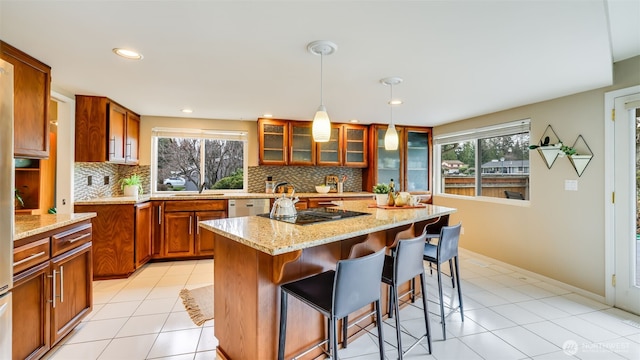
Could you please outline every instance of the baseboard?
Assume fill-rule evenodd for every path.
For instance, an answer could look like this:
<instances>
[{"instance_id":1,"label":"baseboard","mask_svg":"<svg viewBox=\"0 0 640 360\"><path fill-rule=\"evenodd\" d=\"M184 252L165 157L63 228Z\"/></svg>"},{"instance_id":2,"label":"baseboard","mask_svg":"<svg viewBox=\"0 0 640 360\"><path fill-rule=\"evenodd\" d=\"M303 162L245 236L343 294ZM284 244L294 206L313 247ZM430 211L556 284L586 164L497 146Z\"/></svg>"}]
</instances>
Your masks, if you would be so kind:
<instances>
[{"instance_id":1,"label":"baseboard","mask_svg":"<svg viewBox=\"0 0 640 360\"><path fill-rule=\"evenodd\" d=\"M458 248L461 253L480 258L489 263L495 264L523 274L527 276L550 284L564 289L571 292L576 293L592 300L600 302L607 305L605 297L565 283L516 266L495 259L463 248Z\"/></svg>"}]
</instances>

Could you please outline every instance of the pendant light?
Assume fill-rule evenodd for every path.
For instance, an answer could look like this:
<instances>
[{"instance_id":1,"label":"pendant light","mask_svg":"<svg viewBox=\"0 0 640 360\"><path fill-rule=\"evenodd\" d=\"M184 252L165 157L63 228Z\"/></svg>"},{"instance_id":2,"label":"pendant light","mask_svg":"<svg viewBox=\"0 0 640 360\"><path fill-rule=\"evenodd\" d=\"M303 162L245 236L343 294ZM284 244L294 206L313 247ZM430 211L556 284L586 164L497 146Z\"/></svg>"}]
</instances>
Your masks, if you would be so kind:
<instances>
[{"instance_id":1,"label":"pendant light","mask_svg":"<svg viewBox=\"0 0 640 360\"><path fill-rule=\"evenodd\" d=\"M322 40L318 40L308 44L307 49L309 52L315 55L320 55L321 60L320 83L320 105L313 119L312 130L313 140L316 142L327 142L330 140L331 130L331 123L326 108L323 103L323 56L333 54L337 49L337 45L333 42Z\"/></svg>"},{"instance_id":2,"label":"pendant light","mask_svg":"<svg viewBox=\"0 0 640 360\"><path fill-rule=\"evenodd\" d=\"M403 79L399 77L390 77L379 80L381 83L390 87L390 98L389 102L390 110L390 124L385 134L384 142L385 146L385 150L397 150L399 141L398 134L393 121L393 108L394 104L393 95L393 86L401 83Z\"/></svg>"}]
</instances>

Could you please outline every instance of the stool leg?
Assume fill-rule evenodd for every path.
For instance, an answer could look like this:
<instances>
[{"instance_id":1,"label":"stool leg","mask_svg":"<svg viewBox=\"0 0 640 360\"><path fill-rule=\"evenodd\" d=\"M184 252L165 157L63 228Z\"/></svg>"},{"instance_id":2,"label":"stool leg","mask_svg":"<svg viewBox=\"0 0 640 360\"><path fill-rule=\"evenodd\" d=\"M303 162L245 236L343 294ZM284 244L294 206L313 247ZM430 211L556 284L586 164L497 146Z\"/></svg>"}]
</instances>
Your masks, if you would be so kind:
<instances>
[{"instance_id":1,"label":"stool leg","mask_svg":"<svg viewBox=\"0 0 640 360\"><path fill-rule=\"evenodd\" d=\"M278 356L278 360L284 360L285 345L286 337L286 331L287 309L287 293L283 290L281 290L281 297L280 316L279 335Z\"/></svg>"},{"instance_id":2,"label":"stool leg","mask_svg":"<svg viewBox=\"0 0 640 360\"><path fill-rule=\"evenodd\" d=\"M388 316L390 319L393 318L394 306L394 301L392 285L389 285L388 308Z\"/></svg>"},{"instance_id":3,"label":"stool leg","mask_svg":"<svg viewBox=\"0 0 640 360\"><path fill-rule=\"evenodd\" d=\"M410 293L411 302L414 303L415 303L415 276L412 280L411 278Z\"/></svg>"},{"instance_id":4,"label":"stool leg","mask_svg":"<svg viewBox=\"0 0 640 360\"><path fill-rule=\"evenodd\" d=\"M442 279L440 263L438 261L436 264L437 277L439 293L440 310L443 336L443 340L446 340L445 322L445 318L443 300Z\"/></svg>"},{"instance_id":5,"label":"stool leg","mask_svg":"<svg viewBox=\"0 0 640 360\"><path fill-rule=\"evenodd\" d=\"M456 287L455 282L455 278L453 264L452 259L450 259L449 262L450 272L451 276L452 286L454 288Z\"/></svg>"},{"instance_id":6,"label":"stool leg","mask_svg":"<svg viewBox=\"0 0 640 360\"><path fill-rule=\"evenodd\" d=\"M401 331L399 315L399 305L398 292L397 288L394 283L392 287L393 296L394 304L394 308L396 315L395 319L396 327L396 331L398 351L398 359L401 360L403 359L403 351L401 341Z\"/></svg>"},{"instance_id":7,"label":"stool leg","mask_svg":"<svg viewBox=\"0 0 640 360\"><path fill-rule=\"evenodd\" d=\"M332 314L330 322L331 322L330 343L331 343L330 348L331 359L334 360L338 360L337 331L337 320L339 319L335 318Z\"/></svg>"},{"instance_id":8,"label":"stool leg","mask_svg":"<svg viewBox=\"0 0 640 360\"><path fill-rule=\"evenodd\" d=\"M378 330L378 341L380 357L380 360L384 360L384 345L383 334L382 325L383 327L381 312L380 300L375 301L376 315L376 323Z\"/></svg>"},{"instance_id":9,"label":"stool leg","mask_svg":"<svg viewBox=\"0 0 640 360\"><path fill-rule=\"evenodd\" d=\"M342 344L343 348L347 348L347 343L348 323L348 314L342 321L342 333L343 339Z\"/></svg>"},{"instance_id":10,"label":"stool leg","mask_svg":"<svg viewBox=\"0 0 640 360\"><path fill-rule=\"evenodd\" d=\"M422 291L422 296L424 313L426 330L426 334L428 342L428 346L429 354L432 354L431 339L430 322L429 320L428 305L425 281L425 277L424 272L420 275L420 279Z\"/></svg>"},{"instance_id":11,"label":"stool leg","mask_svg":"<svg viewBox=\"0 0 640 360\"><path fill-rule=\"evenodd\" d=\"M456 256L454 257L456 278L458 290L459 304L462 321L464 321L463 310L463 304L462 293L460 285L459 266L458 257Z\"/></svg>"}]
</instances>

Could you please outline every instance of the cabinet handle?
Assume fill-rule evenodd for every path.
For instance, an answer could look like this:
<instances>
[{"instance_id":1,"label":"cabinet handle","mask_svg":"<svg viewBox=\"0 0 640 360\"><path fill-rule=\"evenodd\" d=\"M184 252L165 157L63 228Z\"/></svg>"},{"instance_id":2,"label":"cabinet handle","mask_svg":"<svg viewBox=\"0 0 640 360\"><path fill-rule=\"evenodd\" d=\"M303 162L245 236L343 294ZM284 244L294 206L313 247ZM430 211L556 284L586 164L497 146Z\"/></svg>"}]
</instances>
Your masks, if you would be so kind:
<instances>
[{"instance_id":1,"label":"cabinet handle","mask_svg":"<svg viewBox=\"0 0 640 360\"><path fill-rule=\"evenodd\" d=\"M42 252L41 252L34 254L33 254L28 257L16 262L14 262L13 266L15 267L22 264L32 260L38 257L42 256L46 254L43 250Z\"/></svg>"},{"instance_id":2,"label":"cabinet handle","mask_svg":"<svg viewBox=\"0 0 640 360\"><path fill-rule=\"evenodd\" d=\"M162 223L162 207L163 206L159 205L158 218L158 224L161 225Z\"/></svg>"},{"instance_id":3,"label":"cabinet handle","mask_svg":"<svg viewBox=\"0 0 640 360\"><path fill-rule=\"evenodd\" d=\"M192 217L190 214L189 219L189 235L193 234L192 233Z\"/></svg>"},{"instance_id":4,"label":"cabinet handle","mask_svg":"<svg viewBox=\"0 0 640 360\"><path fill-rule=\"evenodd\" d=\"M126 150L127 148L126 152L125 159L130 158L131 158L131 143L127 143L126 146Z\"/></svg>"},{"instance_id":5,"label":"cabinet handle","mask_svg":"<svg viewBox=\"0 0 640 360\"><path fill-rule=\"evenodd\" d=\"M61 303L64 302L64 270L63 266L60 266L60 272L59 270L60 278L60 301Z\"/></svg>"},{"instance_id":6,"label":"cabinet handle","mask_svg":"<svg viewBox=\"0 0 640 360\"><path fill-rule=\"evenodd\" d=\"M110 148L109 155L111 155L115 156L115 141L116 143L115 135L113 138L109 140L110 144ZM111 149L111 142L113 142L113 146Z\"/></svg>"},{"instance_id":7,"label":"cabinet handle","mask_svg":"<svg viewBox=\"0 0 640 360\"><path fill-rule=\"evenodd\" d=\"M67 240L70 243L74 243L87 237L91 236L91 234L84 234L75 238Z\"/></svg>"}]
</instances>

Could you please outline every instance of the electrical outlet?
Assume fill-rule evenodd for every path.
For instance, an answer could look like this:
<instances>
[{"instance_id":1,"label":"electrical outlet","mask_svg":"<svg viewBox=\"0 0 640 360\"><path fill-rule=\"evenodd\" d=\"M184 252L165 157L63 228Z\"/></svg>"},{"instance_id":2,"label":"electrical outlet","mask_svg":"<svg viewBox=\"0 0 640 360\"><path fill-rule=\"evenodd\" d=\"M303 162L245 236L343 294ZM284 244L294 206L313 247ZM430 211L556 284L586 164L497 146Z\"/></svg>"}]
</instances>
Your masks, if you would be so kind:
<instances>
[{"instance_id":1,"label":"electrical outlet","mask_svg":"<svg viewBox=\"0 0 640 360\"><path fill-rule=\"evenodd\" d=\"M92 185L92 176L88 176L87 179L87 185L90 186Z\"/></svg>"},{"instance_id":2,"label":"electrical outlet","mask_svg":"<svg viewBox=\"0 0 640 360\"><path fill-rule=\"evenodd\" d=\"M104 176L104 185L108 185L109 183L109 176Z\"/></svg>"}]
</instances>

